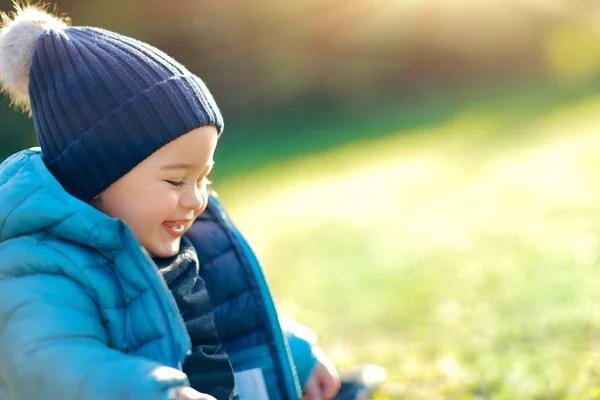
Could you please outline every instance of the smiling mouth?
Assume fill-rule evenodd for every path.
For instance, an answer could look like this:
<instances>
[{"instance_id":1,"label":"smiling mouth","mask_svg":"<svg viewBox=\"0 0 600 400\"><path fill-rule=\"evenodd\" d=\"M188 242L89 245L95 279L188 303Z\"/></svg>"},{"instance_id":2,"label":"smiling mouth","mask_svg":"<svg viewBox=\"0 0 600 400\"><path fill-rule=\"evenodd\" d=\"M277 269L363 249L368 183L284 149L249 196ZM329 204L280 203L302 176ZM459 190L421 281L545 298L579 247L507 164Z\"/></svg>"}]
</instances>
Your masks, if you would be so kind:
<instances>
[{"instance_id":1,"label":"smiling mouth","mask_svg":"<svg viewBox=\"0 0 600 400\"><path fill-rule=\"evenodd\" d=\"M182 232L184 229L184 225L182 224L177 224L170 227L176 232Z\"/></svg>"},{"instance_id":2,"label":"smiling mouth","mask_svg":"<svg viewBox=\"0 0 600 400\"><path fill-rule=\"evenodd\" d=\"M166 232L175 237L179 237L182 236L185 230L186 226L186 224L181 222L163 222L163 226Z\"/></svg>"}]
</instances>

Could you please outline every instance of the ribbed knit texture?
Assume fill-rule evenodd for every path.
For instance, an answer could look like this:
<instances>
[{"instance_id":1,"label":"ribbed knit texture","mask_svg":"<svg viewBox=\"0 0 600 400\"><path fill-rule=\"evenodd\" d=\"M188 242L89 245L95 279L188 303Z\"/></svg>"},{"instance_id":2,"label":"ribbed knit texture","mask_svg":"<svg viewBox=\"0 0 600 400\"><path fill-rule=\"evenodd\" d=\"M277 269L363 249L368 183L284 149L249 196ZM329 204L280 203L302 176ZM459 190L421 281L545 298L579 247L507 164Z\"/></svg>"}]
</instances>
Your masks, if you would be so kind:
<instances>
[{"instance_id":1,"label":"ribbed knit texture","mask_svg":"<svg viewBox=\"0 0 600 400\"><path fill-rule=\"evenodd\" d=\"M166 54L148 44L103 29L87 27L70 27L62 31L49 30L39 37L33 54L29 87L34 124L47 167L69 193L85 201L89 200L127 173L156 150L180 136L196 128L207 125L215 125L221 134L223 127L223 119L213 98L203 81Z\"/></svg>"}]
</instances>

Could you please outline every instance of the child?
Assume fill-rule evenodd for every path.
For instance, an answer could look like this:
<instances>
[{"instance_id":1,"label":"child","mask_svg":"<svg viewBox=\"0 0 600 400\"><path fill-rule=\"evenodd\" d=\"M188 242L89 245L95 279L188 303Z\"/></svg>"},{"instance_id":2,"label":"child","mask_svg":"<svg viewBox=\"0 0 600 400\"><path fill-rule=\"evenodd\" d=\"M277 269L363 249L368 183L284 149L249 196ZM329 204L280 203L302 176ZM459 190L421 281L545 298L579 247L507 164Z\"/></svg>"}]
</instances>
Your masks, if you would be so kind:
<instances>
[{"instance_id":1,"label":"child","mask_svg":"<svg viewBox=\"0 0 600 400\"><path fill-rule=\"evenodd\" d=\"M207 188L214 152L224 124L216 104L203 82L170 57L147 44L105 30L88 27L69 27L65 21L29 5L18 9L10 18L4 14L0 40L0 81L15 105L30 110L41 149L22 150L0 164L0 400L7 399L219 399L284 400L301 398L301 386L306 398L333 398L340 385L330 361L319 352L306 329L284 318L280 324L262 272L250 249L229 220L216 196Z\"/></svg>"}]
</instances>

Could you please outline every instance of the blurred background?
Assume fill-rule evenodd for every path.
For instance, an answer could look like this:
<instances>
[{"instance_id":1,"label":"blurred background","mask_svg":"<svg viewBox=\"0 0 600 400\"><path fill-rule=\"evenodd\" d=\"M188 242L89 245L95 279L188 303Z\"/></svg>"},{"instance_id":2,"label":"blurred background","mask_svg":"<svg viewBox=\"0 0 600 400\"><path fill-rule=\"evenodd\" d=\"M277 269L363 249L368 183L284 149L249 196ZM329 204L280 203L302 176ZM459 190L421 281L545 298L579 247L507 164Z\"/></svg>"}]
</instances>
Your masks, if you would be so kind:
<instances>
[{"instance_id":1,"label":"blurred background","mask_svg":"<svg viewBox=\"0 0 600 400\"><path fill-rule=\"evenodd\" d=\"M600 399L600 208L600 3L595 0L354 0L253 1L65 0L55 2L78 25L99 26L146 41L169 53L206 81L225 115L226 129L218 149L212 181L232 216L261 258L280 309L318 332L321 345L340 367L366 362L384 365L389 377L378 399ZM0 105L0 161L21 148L37 145L31 119L10 109L6 96ZM11 10L10 1L0 0L0 10Z\"/></svg>"}]
</instances>

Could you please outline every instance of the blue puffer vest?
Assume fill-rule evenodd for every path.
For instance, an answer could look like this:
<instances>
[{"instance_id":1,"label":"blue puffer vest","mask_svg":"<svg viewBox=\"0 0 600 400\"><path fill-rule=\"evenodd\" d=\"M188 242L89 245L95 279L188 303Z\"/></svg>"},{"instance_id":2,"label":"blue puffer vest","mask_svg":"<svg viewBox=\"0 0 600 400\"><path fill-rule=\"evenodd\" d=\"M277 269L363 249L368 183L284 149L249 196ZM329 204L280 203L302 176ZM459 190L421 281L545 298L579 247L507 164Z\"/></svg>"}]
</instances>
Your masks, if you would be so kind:
<instances>
[{"instance_id":1,"label":"blue puffer vest","mask_svg":"<svg viewBox=\"0 0 600 400\"><path fill-rule=\"evenodd\" d=\"M190 341L174 301L152 262L123 222L110 218L66 193L45 167L39 150L27 150L12 156L0 165L0 400L57 399L167 399L170 390L189 383L180 368L190 348ZM305 381L314 365L310 342L297 336L293 328L280 325L264 276L250 248L231 223L217 198L211 195L208 209L196 222L188 236L197 249L203 275L213 302L216 325L236 373L236 390L242 399L294 400L300 397L299 387Z\"/></svg>"}]
</instances>

